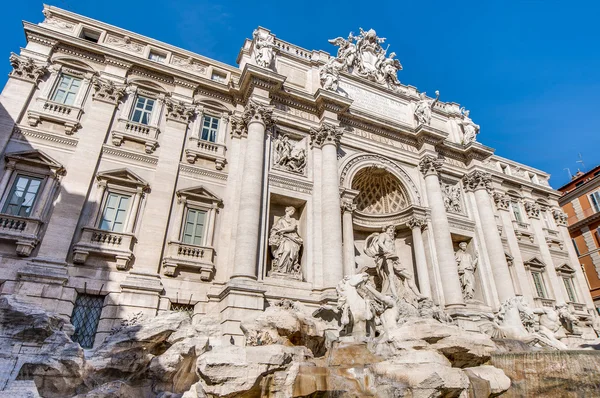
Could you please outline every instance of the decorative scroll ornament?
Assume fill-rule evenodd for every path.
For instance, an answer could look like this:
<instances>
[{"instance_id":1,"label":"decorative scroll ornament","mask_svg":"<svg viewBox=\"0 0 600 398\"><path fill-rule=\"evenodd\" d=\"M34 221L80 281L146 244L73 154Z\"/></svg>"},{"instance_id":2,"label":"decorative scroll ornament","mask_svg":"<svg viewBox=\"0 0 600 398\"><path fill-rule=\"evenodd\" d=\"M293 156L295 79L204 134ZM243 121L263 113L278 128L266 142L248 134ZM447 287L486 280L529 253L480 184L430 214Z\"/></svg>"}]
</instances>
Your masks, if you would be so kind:
<instances>
[{"instance_id":1,"label":"decorative scroll ornament","mask_svg":"<svg viewBox=\"0 0 600 398\"><path fill-rule=\"evenodd\" d=\"M491 175L492 174L477 170L463 177L463 183L467 190L475 191L480 189L484 189L488 191L488 193L492 193L493 190L492 185Z\"/></svg>"},{"instance_id":2,"label":"decorative scroll ornament","mask_svg":"<svg viewBox=\"0 0 600 398\"><path fill-rule=\"evenodd\" d=\"M65 21L57 18L47 9L44 9L42 12L45 17L44 24L46 24L54 26L60 29L62 29L72 31L74 27L74 24Z\"/></svg>"},{"instance_id":3,"label":"decorative scroll ornament","mask_svg":"<svg viewBox=\"0 0 600 398\"><path fill-rule=\"evenodd\" d=\"M562 226L566 226L568 223L568 218L567 214L566 214L560 210L556 209L552 210L552 214L557 224L558 225Z\"/></svg>"},{"instance_id":4,"label":"decorative scroll ornament","mask_svg":"<svg viewBox=\"0 0 600 398\"><path fill-rule=\"evenodd\" d=\"M274 124L276 120L273 116L274 106L261 104L251 99L246 106L242 115L242 119L247 127L251 122L256 121L260 122L264 124L266 129L270 129Z\"/></svg>"},{"instance_id":5,"label":"decorative scroll ornament","mask_svg":"<svg viewBox=\"0 0 600 398\"><path fill-rule=\"evenodd\" d=\"M510 199L508 195L502 193L496 192L493 194L493 198L497 208L503 210L508 210L510 206Z\"/></svg>"},{"instance_id":6,"label":"decorative scroll ornament","mask_svg":"<svg viewBox=\"0 0 600 398\"><path fill-rule=\"evenodd\" d=\"M384 49L381 45L387 39L378 37L375 30L371 29L366 32L361 27L359 36L354 36L351 31L347 39L340 37L330 40L330 43L339 47L336 58L330 60L320 71L321 84L327 90L337 91L337 77L341 70L370 80L386 86L393 90L398 90L400 83L397 77L397 73L402 67L394 52L387 55L387 51L389 47Z\"/></svg>"},{"instance_id":7,"label":"decorative scroll ornament","mask_svg":"<svg viewBox=\"0 0 600 398\"><path fill-rule=\"evenodd\" d=\"M166 116L167 120L171 120L187 124L193 116L195 112L194 107L182 101L178 101L167 99L166 98L165 103L167 110L167 114Z\"/></svg>"},{"instance_id":8,"label":"decorative scroll ornament","mask_svg":"<svg viewBox=\"0 0 600 398\"><path fill-rule=\"evenodd\" d=\"M264 68L270 68L274 57L275 49L274 39L272 35L258 30L254 30L253 34L254 44L254 57L257 65Z\"/></svg>"},{"instance_id":9,"label":"decorative scroll ornament","mask_svg":"<svg viewBox=\"0 0 600 398\"><path fill-rule=\"evenodd\" d=\"M10 76L24 80L30 81L36 84L46 72L46 66L36 64L32 58L24 56L20 56L12 52L9 58L13 70L10 74Z\"/></svg>"},{"instance_id":10,"label":"decorative scroll ornament","mask_svg":"<svg viewBox=\"0 0 600 398\"><path fill-rule=\"evenodd\" d=\"M432 174L437 174L441 169L443 161L433 156L428 155L423 157L419 163L419 168L422 174L426 176Z\"/></svg>"},{"instance_id":11,"label":"decorative scroll ornament","mask_svg":"<svg viewBox=\"0 0 600 398\"><path fill-rule=\"evenodd\" d=\"M125 87L121 86L117 86L112 80L102 79L98 77L94 77L92 82L95 92L93 96L94 99L110 103L115 104L125 95L126 91Z\"/></svg>"},{"instance_id":12,"label":"decorative scroll ornament","mask_svg":"<svg viewBox=\"0 0 600 398\"><path fill-rule=\"evenodd\" d=\"M310 132L311 140L311 147L321 147L327 144L333 144L338 146L344 131L344 129L328 123L323 123L318 129L311 128Z\"/></svg>"},{"instance_id":13,"label":"decorative scroll ornament","mask_svg":"<svg viewBox=\"0 0 600 398\"><path fill-rule=\"evenodd\" d=\"M419 100L416 104L414 112L414 116L417 121L417 126L424 124L429 125L431 121L432 113L433 106L438 102L440 93L437 89L435 92L437 98L433 99L427 98L425 91L419 94Z\"/></svg>"},{"instance_id":14,"label":"decorative scroll ornament","mask_svg":"<svg viewBox=\"0 0 600 398\"><path fill-rule=\"evenodd\" d=\"M532 218L539 218L541 209L539 205L535 203L531 202L525 202L524 205L526 211L528 216Z\"/></svg>"},{"instance_id":15,"label":"decorative scroll ornament","mask_svg":"<svg viewBox=\"0 0 600 398\"><path fill-rule=\"evenodd\" d=\"M463 131L463 135L462 144L465 145L476 141L476 137L479 133L480 129L480 126L474 123L469 116L471 112L463 107L460 110L463 116L463 119L458 121L458 125L462 126Z\"/></svg>"}]
</instances>

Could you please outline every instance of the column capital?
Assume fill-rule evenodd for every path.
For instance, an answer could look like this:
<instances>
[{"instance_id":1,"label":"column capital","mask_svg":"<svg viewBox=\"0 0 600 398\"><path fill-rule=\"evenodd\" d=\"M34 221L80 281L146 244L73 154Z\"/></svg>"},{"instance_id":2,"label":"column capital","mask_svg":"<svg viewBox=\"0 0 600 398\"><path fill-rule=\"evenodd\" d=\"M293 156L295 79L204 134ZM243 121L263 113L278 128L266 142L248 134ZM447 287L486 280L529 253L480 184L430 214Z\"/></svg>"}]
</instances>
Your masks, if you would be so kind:
<instances>
[{"instance_id":1,"label":"column capital","mask_svg":"<svg viewBox=\"0 0 600 398\"><path fill-rule=\"evenodd\" d=\"M568 217L566 213L559 209L552 209L552 214L558 226L567 226L568 224Z\"/></svg>"},{"instance_id":2,"label":"column capital","mask_svg":"<svg viewBox=\"0 0 600 398\"><path fill-rule=\"evenodd\" d=\"M239 139L248 137L247 136L247 126L245 122L240 118L232 116L230 120L231 122L231 137L234 138L239 138Z\"/></svg>"},{"instance_id":3,"label":"column capital","mask_svg":"<svg viewBox=\"0 0 600 398\"><path fill-rule=\"evenodd\" d=\"M484 189L490 193L493 191L492 185L491 174L489 173L478 170L476 170L468 174L463 177L463 183L466 189L470 191L474 191Z\"/></svg>"},{"instance_id":4,"label":"column capital","mask_svg":"<svg viewBox=\"0 0 600 398\"><path fill-rule=\"evenodd\" d=\"M105 79L95 76L92 79L92 85L94 89L93 100L101 101L116 105L126 93L126 89L125 86L117 85L111 80Z\"/></svg>"},{"instance_id":5,"label":"column capital","mask_svg":"<svg viewBox=\"0 0 600 398\"><path fill-rule=\"evenodd\" d=\"M353 213L356 209L357 207L353 200L347 199L342 199L341 202L341 208L343 213L350 212L348 213Z\"/></svg>"},{"instance_id":6,"label":"column capital","mask_svg":"<svg viewBox=\"0 0 600 398\"><path fill-rule=\"evenodd\" d=\"M535 202L525 201L524 204L525 209L529 218L540 219L540 213L541 209L539 205Z\"/></svg>"},{"instance_id":7,"label":"column capital","mask_svg":"<svg viewBox=\"0 0 600 398\"><path fill-rule=\"evenodd\" d=\"M11 77L31 82L37 84L47 70L47 65L38 65L32 58L24 56L20 56L12 52L9 58L13 70L10 74Z\"/></svg>"},{"instance_id":8,"label":"column capital","mask_svg":"<svg viewBox=\"0 0 600 398\"><path fill-rule=\"evenodd\" d=\"M250 124L256 122L264 124L265 129L269 129L275 124L276 120L273 116L274 106L260 103L252 99L250 99L246 105L241 117L243 121L246 125L246 128Z\"/></svg>"},{"instance_id":9,"label":"column capital","mask_svg":"<svg viewBox=\"0 0 600 398\"><path fill-rule=\"evenodd\" d=\"M440 171L442 167L443 161L431 155L426 155L420 160L419 164L419 168L422 174L425 176L436 174Z\"/></svg>"},{"instance_id":10,"label":"column capital","mask_svg":"<svg viewBox=\"0 0 600 398\"><path fill-rule=\"evenodd\" d=\"M311 144L311 148L315 147L319 148L325 145L330 144L334 145L337 147L339 146L341 138L344 132L344 129L329 123L323 123L317 128L310 128Z\"/></svg>"},{"instance_id":11,"label":"column capital","mask_svg":"<svg viewBox=\"0 0 600 398\"><path fill-rule=\"evenodd\" d=\"M412 229L419 228L419 231L420 230L424 229L427 225L427 220L425 219L426 218L413 216L407 222L408 227L412 230Z\"/></svg>"},{"instance_id":12,"label":"column capital","mask_svg":"<svg viewBox=\"0 0 600 398\"><path fill-rule=\"evenodd\" d=\"M182 101L179 101L168 98L164 99L167 111L166 119L185 124L186 126L195 113L195 107Z\"/></svg>"},{"instance_id":13,"label":"column capital","mask_svg":"<svg viewBox=\"0 0 600 398\"><path fill-rule=\"evenodd\" d=\"M494 192L493 195L494 202L498 210L504 210L508 211L508 210L510 206L510 197L507 195L503 193L498 192Z\"/></svg>"}]
</instances>

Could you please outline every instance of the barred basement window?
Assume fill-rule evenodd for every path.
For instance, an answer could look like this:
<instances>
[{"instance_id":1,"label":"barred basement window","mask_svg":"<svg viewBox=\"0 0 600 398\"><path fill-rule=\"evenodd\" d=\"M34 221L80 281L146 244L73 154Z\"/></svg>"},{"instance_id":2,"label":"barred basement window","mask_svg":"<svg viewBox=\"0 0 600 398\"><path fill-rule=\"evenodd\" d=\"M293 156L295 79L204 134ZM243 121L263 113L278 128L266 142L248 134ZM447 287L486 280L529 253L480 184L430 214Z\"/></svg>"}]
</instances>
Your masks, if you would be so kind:
<instances>
[{"instance_id":1,"label":"barred basement window","mask_svg":"<svg viewBox=\"0 0 600 398\"><path fill-rule=\"evenodd\" d=\"M79 343L84 348L92 348L99 321L103 306L105 296L99 295L79 294L76 300L74 309L71 318L71 322L75 328L75 332L72 338L72 340Z\"/></svg>"},{"instance_id":2,"label":"barred basement window","mask_svg":"<svg viewBox=\"0 0 600 398\"><path fill-rule=\"evenodd\" d=\"M194 305L192 304L172 303L171 304L171 311L180 312L182 312L186 313L191 316L194 312Z\"/></svg>"}]
</instances>

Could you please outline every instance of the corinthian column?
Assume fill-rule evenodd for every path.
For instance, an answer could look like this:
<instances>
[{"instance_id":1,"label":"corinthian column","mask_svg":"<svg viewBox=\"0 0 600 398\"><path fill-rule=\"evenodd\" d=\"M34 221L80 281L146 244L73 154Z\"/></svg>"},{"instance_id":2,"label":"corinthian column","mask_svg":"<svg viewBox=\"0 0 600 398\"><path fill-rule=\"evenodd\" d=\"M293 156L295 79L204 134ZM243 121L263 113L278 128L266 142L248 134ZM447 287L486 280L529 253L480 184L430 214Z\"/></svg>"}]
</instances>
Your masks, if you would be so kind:
<instances>
[{"instance_id":1,"label":"corinthian column","mask_svg":"<svg viewBox=\"0 0 600 398\"><path fill-rule=\"evenodd\" d=\"M311 142L313 147L320 147L322 152L321 177L321 196L323 257L323 287L332 289L343 277L344 270L342 258L342 229L340 217L340 200L337 151L343 130L331 124L323 123L319 128L311 130Z\"/></svg>"},{"instance_id":2,"label":"corinthian column","mask_svg":"<svg viewBox=\"0 0 600 398\"><path fill-rule=\"evenodd\" d=\"M432 229L440 274L446 306L462 306L464 303L457 267L454 256L454 253L447 216L438 175L438 171L441 167L441 162L432 156L426 156L419 162L420 169L424 176L427 196L431 212Z\"/></svg>"},{"instance_id":3,"label":"corinthian column","mask_svg":"<svg viewBox=\"0 0 600 398\"><path fill-rule=\"evenodd\" d=\"M413 246L420 292L423 295L427 297L431 297L431 289L424 245L422 235L422 230L426 225L426 220L423 218L413 217L407 223L412 232Z\"/></svg>"},{"instance_id":4,"label":"corinthian column","mask_svg":"<svg viewBox=\"0 0 600 398\"><path fill-rule=\"evenodd\" d=\"M240 201L237 224L237 231L233 274L231 278L256 279L256 275L258 256L258 248L261 220L261 201L263 185L265 142L265 133L273 124L273 107L255 101L251 99L244 111L242 119L247 129L247 139L244 163L243 177L240 194Z\"/></svg>"},{"instance_id":5,"label":"corinthian column","mask_svg":"<svg viewBox=\"0 0 600 398\"><path fill-rule=\"evenodd\" d=\"M476 170L462 178L465 189L473 191L486 245L492 268L492 272L496 286L499 300L502 302L515 296L514 289L503 246L500 235L499 236L490 194L492 193L491 178L491 174Z\"/></svg>"}]
</instances>

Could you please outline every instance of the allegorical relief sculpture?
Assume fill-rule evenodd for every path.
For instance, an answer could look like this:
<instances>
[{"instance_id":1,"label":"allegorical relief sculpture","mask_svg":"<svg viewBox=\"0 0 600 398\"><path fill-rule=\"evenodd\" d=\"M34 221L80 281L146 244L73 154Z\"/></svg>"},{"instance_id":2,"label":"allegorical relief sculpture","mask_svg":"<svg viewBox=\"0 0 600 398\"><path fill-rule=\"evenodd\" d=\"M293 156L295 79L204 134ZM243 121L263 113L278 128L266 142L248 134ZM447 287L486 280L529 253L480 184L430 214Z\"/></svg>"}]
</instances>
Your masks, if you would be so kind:
<instances>
[{"instance_id":1,"label":"allegorical relief sculpture","mask_svg":"<svg viewBox=\"0 0 600 398\"><path fill-rule=\"evenodd\" d=\"M389 88L395 90L399 89L400 83L397 77L397 73L402 67L394 52L387 55L387 49L381 46L387 39L378 37L374 29L365 31L360 27L360 36L355 36L351 32L347 39L340 37L330 40L330 43L339 47L337 57L329 60L327 64L322 67L320 71L321 84L325 89L335 91L337 90L339 72L343 71L366 78L372 81L385 85Z\"/></svg>"},{"instance_id":2,"label":"allegorical relief sculpture","mask_svg":"<svg viewBox=\"0 0 600 398\"><path fill-rule=\"evenodd\" d=\"M292 142L286 134L280 134L275 140L273 144L274 162L274 167L281 169L297 173L304 173L307 162L307 158L306 143L304 139L298 142Z\"/></svg>"},{"instance_id":3,"label":"allegorical relief sculpture","mask_svg":"<svg viewBox=\"0 0 600 398\"><path fill-rule=\"evenodd\" d=\"M474 123L470 117L470 111L464 108L461 108L461 112L463 116L463 119L458 121L458 124L462 126L463 131L463 135L462 144L465 145L476 141L476 137L480 130L480 126Z\"/></svg>"},{"instance_id":4,"label":"allegorical relief sculpture","mask_svg":"<svg viewBox=\"0 0 600 398\"><path fill-rule=\"evenodd\" d=\"M418 126L424 124L429 125L431 121L432 113L432 109L439 99L439 91L437 90L435 91L436 97L435 99L427 98L426 94L425 92L419 93L419 101L416 103L414 111L414 117L416 118Z\"/></svg>"},{"instance_id":5,"label":"allegorical relief sculpture","mask_svg":"<svg viewBox=\"0 0 600 398\"><path fill-rule=\"evenodd\" d=\"M477 267L478 259L477 253L473 256L467 252L467 242L460 242L458 251L455 254L455 260L457 265L464 299L467 300L474 300L475 284L475 272Z\"/></svg>"},{"instance_id":6,"label":"allegorical relief sculpture","mask_svg":"<svg viewBox=\"0 0 600 398\"><path fill-rule=\"evenodd\" d=\"M460 188L458 184L454 185L446 184L442 183L442 192L444 199L444 203L446 211L456 213L462 213L463 211L461 201L461 192Z\"/></svg>"},{"instance_id":7,"label":"allegorical relief sculpture","mask_svg":"<svg viewBox=\"0 0 600 398\"><path fill-rule=\"evenodd\" d=\"M275 45L273 36L265 32L262 32L258 30L254 30L253 34L254 44L254 54L255 60L258 66L265 68L270 68L274 57Z\"/></svg>"},{"instance_id":8,"label":"allegorical relief sculpture","mask_svg":"<svg viewBox=\"0 0 600 398\"><path fill-rule=\"evenodd\" d=\"M301 269L299 261L300 251L303 244L303 240L298 232L298 221L292 217L295 212L295 207L289 206L285 208L285 215L280 218L276 221L271 229L269 237L269 245L271 249L273 257L270 276L279 276L290 277L296 279L302 279Z\"/></svg>"}]
</instances>

